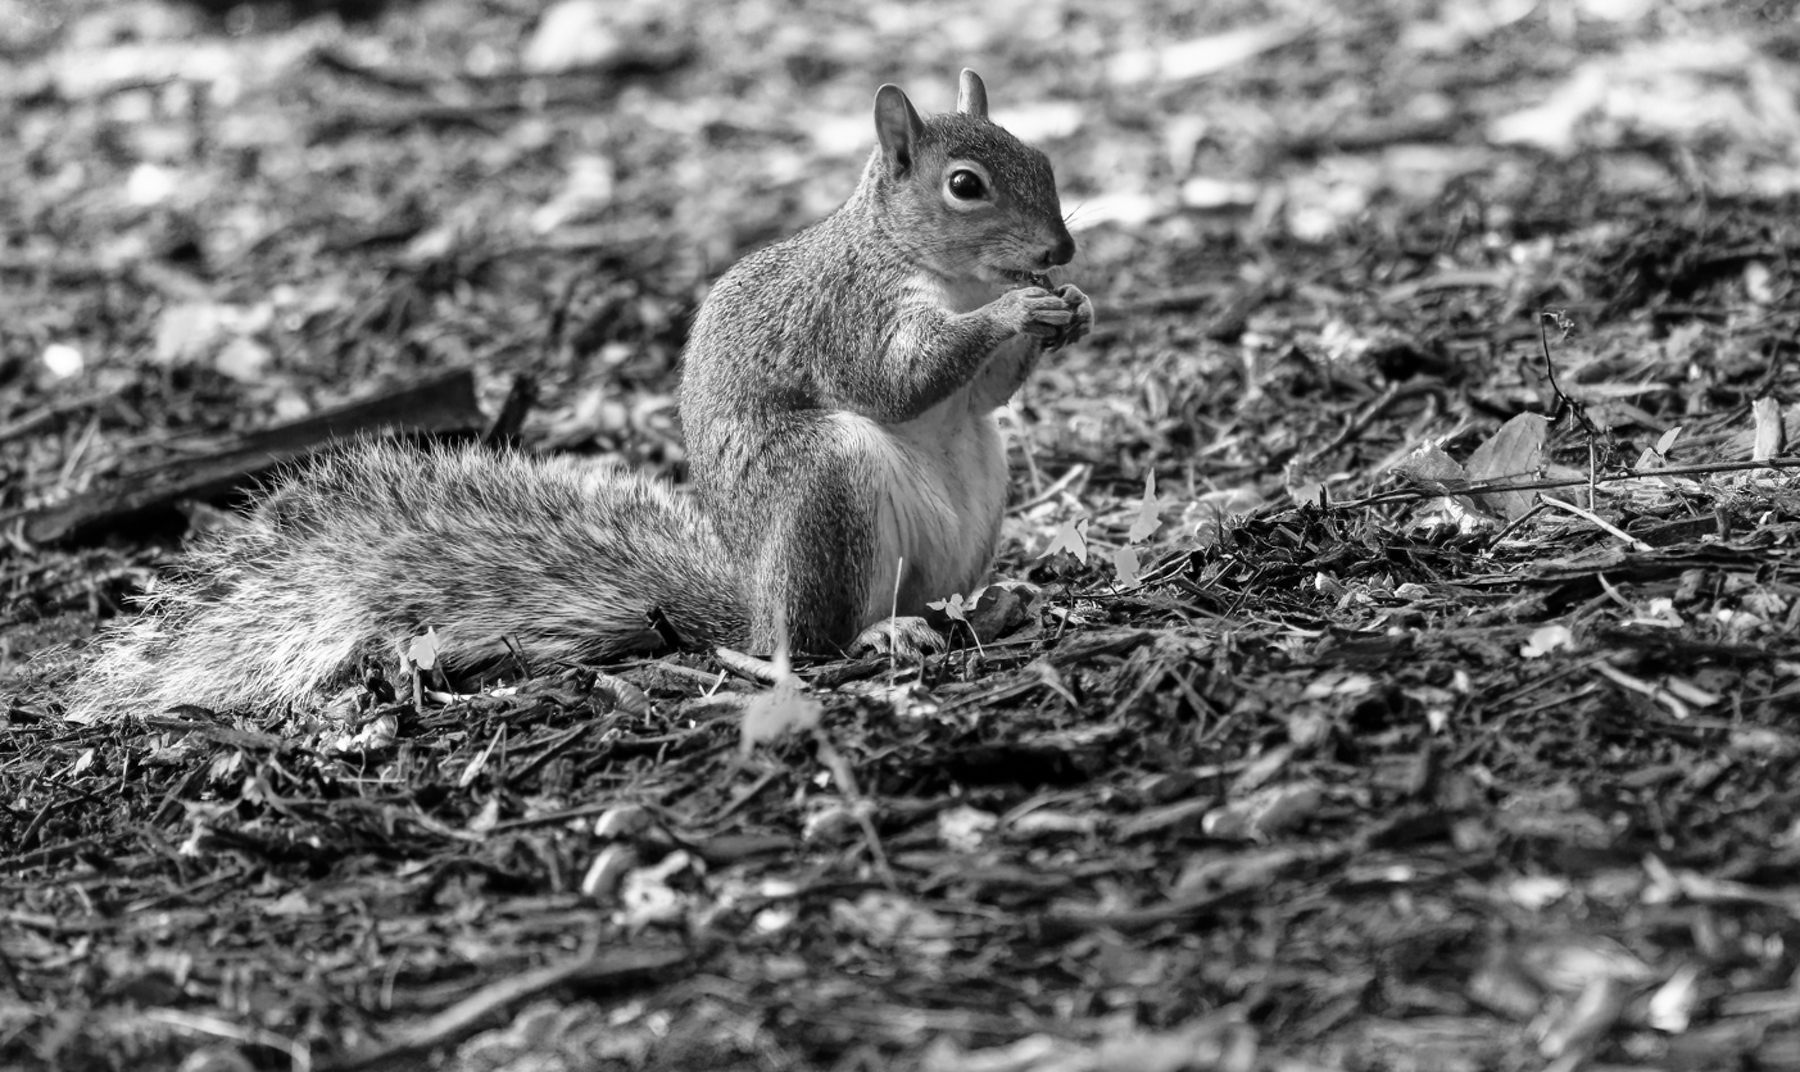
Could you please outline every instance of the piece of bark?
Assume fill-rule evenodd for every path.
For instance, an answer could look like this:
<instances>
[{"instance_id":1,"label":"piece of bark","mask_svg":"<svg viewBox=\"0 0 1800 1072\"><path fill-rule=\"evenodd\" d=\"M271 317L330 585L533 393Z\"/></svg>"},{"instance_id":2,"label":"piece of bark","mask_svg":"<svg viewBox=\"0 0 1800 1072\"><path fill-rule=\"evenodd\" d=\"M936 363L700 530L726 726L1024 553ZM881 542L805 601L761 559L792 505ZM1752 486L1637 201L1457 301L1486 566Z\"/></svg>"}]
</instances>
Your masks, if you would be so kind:
<instances>
[{"instance_id":1,"label":"piece of bark","mask_svg":"<svg viewBox=\"0 0 1800 1072\"><path fill-rule=\"evenodd\" d=\"M144 523L159 514L172 514L178 501L215 499L243 487L262 474L338 442L355 438L377 439L409 435L442 436L480 433L487 422L476 401L472 372L463 368L404 389L356 402L246 436L207 454L173 460L123 476L107 485L25 515L22 533L29 542L42 543L97 536L127 523Z\"/></svg>"},{"instance_id":2,"label":"piece of bark","mask_svg":"<svg viewBox=\"0 0 1800 1072\"><path fill-rule=\"evenodd\" d=\"M534 377L524 374L518 374L514 378L507 397L499 413L488 426L481 439L482 445L490 448L515 447L519 444L525 419L536 402L538 385Z\"/></svg>"}]
</instances>

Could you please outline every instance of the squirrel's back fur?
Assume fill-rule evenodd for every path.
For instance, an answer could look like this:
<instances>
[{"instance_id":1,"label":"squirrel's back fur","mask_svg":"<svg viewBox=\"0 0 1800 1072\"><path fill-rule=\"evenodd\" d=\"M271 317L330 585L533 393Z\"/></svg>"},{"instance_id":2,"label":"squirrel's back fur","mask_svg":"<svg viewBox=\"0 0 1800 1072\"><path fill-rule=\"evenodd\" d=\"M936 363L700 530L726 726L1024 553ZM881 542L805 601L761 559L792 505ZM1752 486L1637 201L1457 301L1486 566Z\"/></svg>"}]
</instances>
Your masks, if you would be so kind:
<instances>
[{"instance_id":1,"label":"squirrel's back fur","mask_svg":"<svg viewBox=\"0 0 1800 1072\"><path fill-rule=\"evenodd\" d=\"M331 453L283 480L241 527L202 536L145 602L146 613L118 629L68 697L68 718L89 722L117 710L155 711L186 703L214 709L263 708L303 701L374 655L391 664L397 643L435 627L448 663L465 667L505 656L510 638L533 660L598 659L658 645L648 612L657 608L685 640L742 644L741 582L697 508L664 484L609 466L469 447L426 448L364 443Z\"/></svg>"}]
</instances>

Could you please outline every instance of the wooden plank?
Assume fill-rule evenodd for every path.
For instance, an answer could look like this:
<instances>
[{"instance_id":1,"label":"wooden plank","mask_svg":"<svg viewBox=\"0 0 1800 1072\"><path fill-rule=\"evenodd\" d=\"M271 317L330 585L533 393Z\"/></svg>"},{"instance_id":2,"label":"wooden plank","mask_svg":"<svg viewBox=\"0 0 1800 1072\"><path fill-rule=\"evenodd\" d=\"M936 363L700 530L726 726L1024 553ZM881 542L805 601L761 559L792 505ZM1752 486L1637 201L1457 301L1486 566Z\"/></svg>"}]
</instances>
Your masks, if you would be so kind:
<instances>
[{"instance_id":1,"label":"wooden plank","mask_svg":"<svg viewBox=\"0 0 1800 1072\"><path fill-rule=\"evenodd\" d=\"M179 501L215 499L244 487L273 468L300 460L311 453L348 439L481 434L486 421L476 401L472 372L460 368L407 388L348 404L243 437L207 454L177 459L125 475L107 485L24 515L23 536L35 544L98 536L126 524L141 524L173 510Z\"/></svg>"}]
</instances>

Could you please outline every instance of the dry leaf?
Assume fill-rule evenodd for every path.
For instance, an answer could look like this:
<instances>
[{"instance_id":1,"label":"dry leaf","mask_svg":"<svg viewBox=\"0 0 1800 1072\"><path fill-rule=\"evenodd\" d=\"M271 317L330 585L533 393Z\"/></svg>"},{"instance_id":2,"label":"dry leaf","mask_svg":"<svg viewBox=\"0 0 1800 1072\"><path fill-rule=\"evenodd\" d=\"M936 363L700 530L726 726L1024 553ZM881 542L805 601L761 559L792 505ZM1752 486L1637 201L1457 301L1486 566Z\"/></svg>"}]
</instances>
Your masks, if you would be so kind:
<instances>
[{"instance_id":1,"label":"dry leaf","mask_svg":"<svg viewBox=\"0 0 1800 1072\"><path fill-rule=\"evenodd\" d=\"M1123 588L1133 587L1139 583L1140 566L1137 553L1133 548L1127 546L1116 549L1108 556L1117 573L1119 586Z\"/></svg>"},{"instance_id":2,"label":"dry leaf","mask_svg":"<svg viewBox=\"0 0 1800 1072\"><path fill-rule=\"evenodd\" d=\"M945 602L956 607L957 613L951 614L949 605L943 608L946 617L963 622L979 642L986 643L1007 635L1035 620L1034 606L1040 590L1028 582L1013 580L1001 580L982 587L967 597L954 596ZM938 609L938 604L933 603L928 608Z\"/></svg>"},{"instance_id":3,"label":"dry leaf","mask_svg":"<svg viewBox=\"0 0 1800 1072\"><path fill-rule=\"evenodd\" d=\"M1779 402L1774 398L1766 396L1753 401L1754 438L1751 457L1752 461L1764 461L1780 454L1784 438L1782 428L1783 423Z\"/></svg>"},{"instance_id":4,"label":"dry leaf","mask_svg":"<svg viewBox=\"0 0 1800 1072\"><path fill-rule=\"evenodd\" d=\"M969 853L979 850L999 824L998 817L991 812L968 805L960 805L943 811L938 817L938 836L941 843L952 852Z\"/></svg>"},{"instance_id":5,"label":"dry leaf","mask_svg":"<svg viewBox=\"0 0 1800 1072\"><path fill-rule=\"evenodd\" d=\"M1322 787L1312 782L1301 782L1266 787L1209 813L1202 819L1202 828L1210 837L1260 839L1297 826L1315 814L1325 798Z\"/></svg>"},{"instance_id":6,"label":"dry leaf","mask_svg":"<svg viewBox=\"0 0 1800 1072\"><path fill-rule=\"evenodd\" d=\"M1264 24L1167 44L1158 47L1117 53L1106 65L1107 78L1115 83L1133 85L1154 81L1166 84L1193 80L1216 74L1248 62L1265 52L1288 43L1302 32L1299 28L1280 24Z\"/></svg>"},{"instance_id":7,"label":"dry leaf","mask_svg":"<svg viewBox=\"0 0 1800 1072\"><path fill-rule=\"evenodd\" d=\"M619 883L618 900L621 906L613 915L614 923L633 929L652 924L671 924L680 921L688 910L694 906L695 896L670 885L670 879L689 871L698 869L698 863L687 852L677 849L656 864L627 872ZM611 876L593 875L589 874L599 882Z\"/></svg>"},{"instance_id":8,"label":"dry leaf","mask_svg":"<svg viewBox=\"0 0 1800 1072\"><path fill-rule=\"evenodd\" d=\"M1700 971L1694 964L1684 964L1651 996L1647 1008L1647 1021L1654 1028L1665 1033L1678 1034L1686 1031L1701 997L1698 985Z\"/></svg>"},{"instance_id":9,"label":"dry leaf","mask_svg":"<svg viewBox=\"0 0 1800 1072\"><path fill-rule=\"evenodd\" d=\"M1469 481L1469 473L1434 442L1427 442L1414 449L1412 453L1390 468L1390 472L1411 484L1441 494L1452 494L1463 490Z\"/></svg>"},{"instance_id":10,"label":"dry leaf","mask_svg":"<svg viewBox=\"0 0 1800 1072\"><path fill-rule=\"evenodd\" d=\"M1549 424L1548 419L1535 414L1523 413L1511 418L1491 437L1474 451L1464 468L1472 481L1483 483L1500 481L1521 482L1531 479L1541 469ZM1485 510L1507 520L1515 520L1533 509L1536 493L1532 491L1507 491L1477 494L1472 497Z\"/></svg>"},{"instance_id":11,"label":"dry leaf","mask_svg":"<svg viewBox=\"0 0 1800 1072\"><path fill-rule=\"evenodd\" d=\"M610 898L616 893L624 879L638 864L638 854L636 848L626 843L615 843L606 846L597 854L584 875L579 887L582 894L591 898Z\"/></svg>"},{"instance_id":12,"label":"dry leaf","mask_svg":"<svg viewBox=\"0 0 1800 1072\"><path fill-rule=\"evenodd\" d=\"M1088 545L1086 533L1089 520L1085 515L1065 523L1056 530L1048 546L1039 556L1040 559L1051 557L1059 552L1071 553L1084 566L1088 560Z\"/></svg>"},{"instance_id":13,"label":"dry leaf","mask_svg":"<svg viewBox=\"0 0 1800 1072\"><path fill-rule=\"evenodd\" d=\"M1316 464L1296 459L1284 467L1283 486L1296 505L1319 502L1324 492L1325 484Z\"/></svg>"},{"instance_id":14,"label":"dry leaf","mask_svg":"<svg viewBox=\"0 0 1800 1072\"><path fill-rule=\"evenodd\" d=\"M803 692L798 679L786 672L784 667L782 677L772 689L752 697L746 704L742 715L740 748L746 755L759 743L775 740L791 730L810 730L818 725L822 714L822 704Z\"/></svg>"},{"instance_id":15,"label":"dry leaf","mask_svg":"<svg viewBox=\"0 0 1800 1072\"><path fill-rule=\"evenodd\" d=\"M928 608L939 612L946 618L952 621L967 623L966 612L968 608L961 593L954 593L944 599L927 603Z\"/></svg>"},{"instance_id":16,"label":"dry leaf","mask_svg":"<svg viewBox=\"0 0 1800 1072\"><path fill-rule=\"evenodd\" d=\"M1128 531L1128 539L1133 543L1140 543L1149 539L1161 526L1157 499L1155 492L1155 475L1153 470L1147 472L1145 488L1136 518Z\"/></svg>"},{"instance_id":17,"label":"dry leaf","mask_svg":"<svg viewBox=\"0 0 1800 1072\"><path fill-rule=\"evenodd\" d=\"M1669 455L1682 430L1681 426L1677 426L1665 432L1652 447L1645 448L1636 461L1634 468L1639 472L1643 472L1666 467L1669 463ZM1660 480L1666 483L1671 483L1670 478L1664 477Z\"/></svg>"},{"instance_id":18,"label":"dry leaf","mask_svg":"<svg viewBox=\"0 0 1800 1072\"><path fill-rule=\"evenodd\" d=\"M50 343L43 348L40 361L53 379L66 379L80 374L85 366L85 360L81 351L75 347L64 343Z\"/></svg>"},{"instance_id":19,"label":"dry leaf","mask_svg":"<svg viewBox=\"0 0 1800 1072\"><path fill-rule=\"evenodd\" d=\"M751 698L745 705L740 725L740 751L746 756L761 742L775 740L790 730L809 730L818 726L822 713L822 704L804 692L803 682L793 674L784 618L777 620L777 633L781 638L770 661L774 682L770 689Z\"/></svg>"},{"instance_id":20,"label":"dry leaf","mask_svg":"<svg viewBox=\"0 0 1800 1072\"><path fill-rule=\"evenodd\" d=\"M1541 626L1532 632L1520 653L1525 659L1536 659L1572 645L1572 634L1568 627L1560 624Z\"/></svg>"},{"instance_id":21,"label":"dry leaf","mask_svg":"<svg viewBox=\"0 0 1800 1072\"><path fill-rule=\"evenodd\" d=\"M1600 977L1592 980L1582 991L1578 998L1549 1023L1539 1045L1540 1053L1549 1058L1585 1053L1598 1044L1618 1020L1630 995L1630 988L1613 978Z\"/></svg>"}]
</instances>

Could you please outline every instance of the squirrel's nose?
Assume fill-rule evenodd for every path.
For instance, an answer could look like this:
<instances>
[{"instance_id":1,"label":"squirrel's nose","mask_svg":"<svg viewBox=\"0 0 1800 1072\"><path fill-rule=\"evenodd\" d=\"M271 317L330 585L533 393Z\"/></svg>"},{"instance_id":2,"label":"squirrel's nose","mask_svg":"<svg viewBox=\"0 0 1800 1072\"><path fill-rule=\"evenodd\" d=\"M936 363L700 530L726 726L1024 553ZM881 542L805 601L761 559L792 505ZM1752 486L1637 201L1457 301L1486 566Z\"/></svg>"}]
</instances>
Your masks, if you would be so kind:
<instances>
[{"instance_id":1,"label":"squirrel's nose","mask_svg":"<svg viewBox=\"0 0 1800 1072\"><path fill-rule=\"evenodd\" d=\"M1044 255L1046 266L1064 265L1072 260L1075 250L1075 243L1071 235L1064 229L1056 242Z\"/></svg>"}]
</instances>

